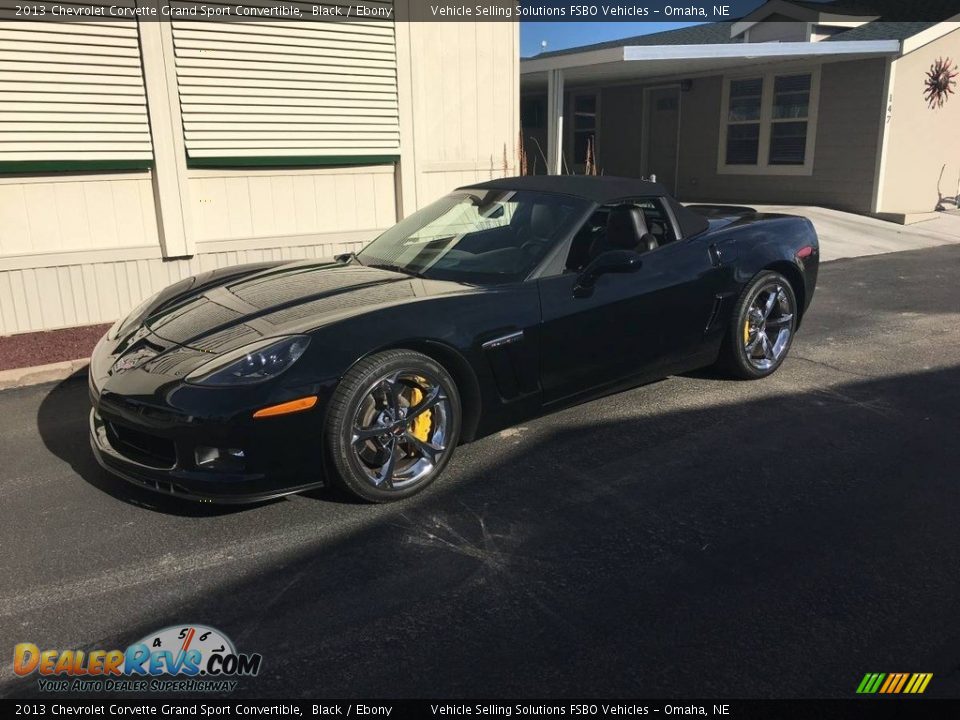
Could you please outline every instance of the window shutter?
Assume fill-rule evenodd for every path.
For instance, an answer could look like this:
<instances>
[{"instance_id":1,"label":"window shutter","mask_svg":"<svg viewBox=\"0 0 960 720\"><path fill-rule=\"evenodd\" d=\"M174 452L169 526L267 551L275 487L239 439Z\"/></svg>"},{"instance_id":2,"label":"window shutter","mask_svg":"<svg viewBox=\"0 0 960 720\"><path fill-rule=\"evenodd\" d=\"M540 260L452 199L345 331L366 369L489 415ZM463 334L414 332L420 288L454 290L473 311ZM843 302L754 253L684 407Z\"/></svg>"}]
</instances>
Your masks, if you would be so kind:
<instances>
[{"instance_id":1,"label":"window shutter","mask_svg":"<svg viewBox=\"0 0 960 720\"><path fill-rule=\"evenodd\" d=\"M344 22L259 20L228 23L202 23L173 20L175 60L187 152L192 165L215 164L226 159L247 159L250 164L280 164L300 158L319 162L393 156L399 153L399 136L394 29L392 21L358 21Z\"/></svg>"},{"instance_id":2,"label":"window shutter","mask_svg":"<svg viewBox=\"0 0 960 720\"><path fill-rule=\"evenodd\" d=\"M14 3L0 0L0 171L35 166L63 169L88 163L102 167L150 167L152 154L136 20L109 19L102 22L14 21ZM111 0L111 4L133 6L133 1Z\"/></svg>"}]
</instances>

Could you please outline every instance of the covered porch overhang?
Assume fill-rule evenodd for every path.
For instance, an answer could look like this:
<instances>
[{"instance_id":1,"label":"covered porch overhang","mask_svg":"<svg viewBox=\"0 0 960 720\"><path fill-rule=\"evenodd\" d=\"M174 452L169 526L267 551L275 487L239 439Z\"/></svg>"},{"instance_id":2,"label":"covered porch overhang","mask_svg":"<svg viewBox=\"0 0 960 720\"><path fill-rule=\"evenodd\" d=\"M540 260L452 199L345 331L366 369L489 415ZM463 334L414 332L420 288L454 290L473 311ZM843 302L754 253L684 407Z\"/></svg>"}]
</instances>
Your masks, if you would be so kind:
<instances>
[{"instance_id":1,"label":"covered porch overhang","mask_svg":"<svg viewBox=\"0 0 960 720\"><path fill-rule=\"evenodd\" d=\"M830 62L900 55L901 47L899 40L873 40L865 41L741 43L705 45L649 46L622 46L525 59L521 61L521 90L542 90L545 86L547 93L547 172L555 175L561 173L564 103L564 89L566 85L581 86L629 82L641 83L660 79L711 75L746 67L803 61Z\"/></svg>"}]
</instances>

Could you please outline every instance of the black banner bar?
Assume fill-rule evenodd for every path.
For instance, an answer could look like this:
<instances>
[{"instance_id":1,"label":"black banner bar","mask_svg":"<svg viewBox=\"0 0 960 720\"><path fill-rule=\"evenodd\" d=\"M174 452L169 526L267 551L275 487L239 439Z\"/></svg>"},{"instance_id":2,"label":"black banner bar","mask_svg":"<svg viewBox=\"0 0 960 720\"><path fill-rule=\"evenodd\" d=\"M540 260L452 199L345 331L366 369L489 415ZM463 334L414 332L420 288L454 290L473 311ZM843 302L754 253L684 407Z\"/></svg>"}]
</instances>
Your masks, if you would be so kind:
<instances>
[{"instance_id":1,"label":"black banner bar","mask_svg":"<svg viewBox=\"0 0 960 720\"><path fill-rule=\"evenodd\" d=\"M201 699L149 700L72 699L1 700L9 715L21 718L86 717L341 718L408 720L423 720L427 718L514 718L527 719L552 718L638 718L703 717L751 720L755 718L791 720L845 720L901 718L937 718L956 717L960 711L960 700L878 697L846 700L517 700L436 700L416 699L394 700L245 700Z\"/></svg>"},{"instance_id":2,"label":"black banner bar","mask_svg":"<svg viewBox=\"0 0 960 720\"><path fill-rule=\"evenodd\" d=\"M115 20L160 21L261 21L265 20L357 22L390 20L400 22L509 22L532 21L565 22L709 22L734 21L745 17L764 4L764 0L609 0L598 2L586 0L320 0L291 1L283 0L0 0L0 20L71 22ZM960 13L960 0L918 0L911 2L878 1L882 3L884 21L943 21ZM823 12L830 12L831 2L825 2Z\"/></svg>"}]
</instances>

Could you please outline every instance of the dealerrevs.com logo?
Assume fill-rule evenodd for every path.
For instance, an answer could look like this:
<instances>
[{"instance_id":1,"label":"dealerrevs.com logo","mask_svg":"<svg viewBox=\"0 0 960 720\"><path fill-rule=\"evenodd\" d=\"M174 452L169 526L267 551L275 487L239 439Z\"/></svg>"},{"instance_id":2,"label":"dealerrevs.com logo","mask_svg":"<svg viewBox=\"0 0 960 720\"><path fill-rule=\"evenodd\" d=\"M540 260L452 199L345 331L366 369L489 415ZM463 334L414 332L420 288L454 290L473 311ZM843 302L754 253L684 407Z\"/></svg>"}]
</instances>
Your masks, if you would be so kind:
<instances>
[{"instance_id":1,"label":"dealerrevs.com logo","mask_svg":"<svg viewBox=\"0 0 960 720\"><path fill-rule=\"evenodd\" d=\"M147 636L123 650L42 650L34 643L20 643L14 647L14 672L20 676L39 675L38 684L41 691L99 692L190 691L230 692L238 685L236 677L255 677L261 669L262 655L239 653L230 639L223 633L209 626L192 624L168 627Z\"/></svg>"}]
</instances>

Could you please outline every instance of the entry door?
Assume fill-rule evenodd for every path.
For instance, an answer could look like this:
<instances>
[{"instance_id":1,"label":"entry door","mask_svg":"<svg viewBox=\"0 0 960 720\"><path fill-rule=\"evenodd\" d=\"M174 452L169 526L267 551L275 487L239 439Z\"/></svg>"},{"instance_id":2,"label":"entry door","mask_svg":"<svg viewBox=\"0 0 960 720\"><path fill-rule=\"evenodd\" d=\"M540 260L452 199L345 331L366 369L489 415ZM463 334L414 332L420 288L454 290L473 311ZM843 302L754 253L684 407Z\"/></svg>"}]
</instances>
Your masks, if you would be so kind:
<instances>
[{"instance_id":1,"label":"entry door","mask_svg":"<svg viewBox=\"0 0 960 720\"><path fill-rule=\"evenodd\" d=\"M635 273L606 275L599 278L590 297L575 297L573 290L577 277L576 272L539 280L542 319L541 334L541 383L547 404L628 377L656 376L670 370L701 349L703 333L712 311L713 295L711 274L715 272L705 243L696 238L673 243L642 255L642 266Z\"/></svg>"},{"instance_id":2,"label":"entry door","mask_svg":"<svg viewBox=\"0 0 960 720\"><path fill-rule=\"evenodd\" d=\"M676 175L679 135L680 91L678 87L650 89L646 95L646 128L644 175L648 177L652 175L675 195L677 194L677 180Z\"/></svg>"}]
</instances>

